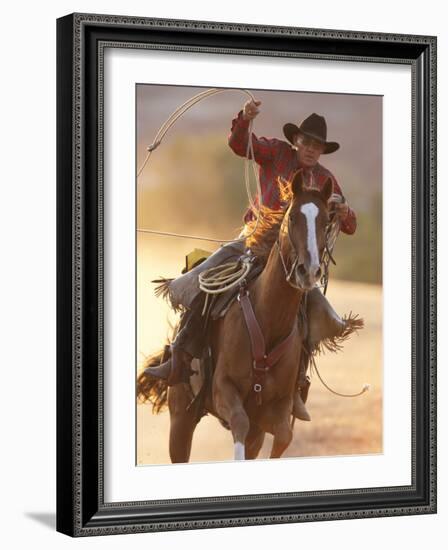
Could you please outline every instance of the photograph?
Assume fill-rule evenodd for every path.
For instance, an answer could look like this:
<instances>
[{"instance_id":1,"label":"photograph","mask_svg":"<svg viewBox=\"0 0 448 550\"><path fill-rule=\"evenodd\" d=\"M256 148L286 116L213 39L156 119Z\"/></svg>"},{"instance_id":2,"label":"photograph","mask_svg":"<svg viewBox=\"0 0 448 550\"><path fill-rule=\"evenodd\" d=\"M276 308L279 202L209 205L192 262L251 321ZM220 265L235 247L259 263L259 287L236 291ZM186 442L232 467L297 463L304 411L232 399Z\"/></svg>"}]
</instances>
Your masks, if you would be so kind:
<instances>
[{"instance_id":1,"label":"photograph","mask_svg":"<svg viewBox=\"0 0 448 550\"><path fill-rule=\"evenodd\" d=\"M383 450L383 334L382 248L383 96L318 91L216 88L137 83L135 91L136 159L136 425L136 463L140 466L175 463L380 454Z\"/></svg>"},{"instance_id":2,"label":"photograph","mask_svg":"<svg viewBox=\"0 0 448 550\"><path fill-rule=\"evenodd\" d=\"M100 535L436 513L435 166L436 38L431 36L185 20L75 13L58 19L57 206L58 305L57 392L57 530L74 537Z\"/></svg>"}]
</instances>

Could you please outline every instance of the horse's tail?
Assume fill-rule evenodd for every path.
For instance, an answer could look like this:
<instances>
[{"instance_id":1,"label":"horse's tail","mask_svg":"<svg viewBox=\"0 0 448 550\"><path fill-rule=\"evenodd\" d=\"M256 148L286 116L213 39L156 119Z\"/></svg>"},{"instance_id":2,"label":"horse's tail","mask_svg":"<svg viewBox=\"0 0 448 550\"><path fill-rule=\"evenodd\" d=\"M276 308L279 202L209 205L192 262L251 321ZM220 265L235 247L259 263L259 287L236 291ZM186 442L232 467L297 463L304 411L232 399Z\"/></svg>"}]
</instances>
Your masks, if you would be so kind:
<instances>
[{"instance_id":1,"label":"horse's tail","mask_svg":"<svg viewBox=\"0 0 448 550\"><path fill-rule=\"evenodd\" d=\"M152 405L153 413L159 413L167 406L168 386L167 381L147 374L143 369L137 379L137 399L142 403L149 401ZM145 361L143 368L145 369L159 365L165 353L165 350L161 350L148 357Z\"/></svg>"}]
</instances>

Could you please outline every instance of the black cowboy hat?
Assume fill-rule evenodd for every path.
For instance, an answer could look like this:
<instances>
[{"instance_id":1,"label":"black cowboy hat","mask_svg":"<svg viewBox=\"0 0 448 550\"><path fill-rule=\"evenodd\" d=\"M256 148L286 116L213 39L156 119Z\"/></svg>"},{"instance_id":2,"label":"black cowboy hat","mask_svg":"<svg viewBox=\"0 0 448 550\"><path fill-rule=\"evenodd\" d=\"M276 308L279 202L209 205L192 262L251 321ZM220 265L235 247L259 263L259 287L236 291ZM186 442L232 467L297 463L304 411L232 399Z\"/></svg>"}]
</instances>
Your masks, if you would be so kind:
<instances>
[{"instance_id":1,"label":"black cowboy hat","mask_svg":"<svg viewBox=\"0 0 448 550\"><path fill-rule=\"evenodd\" d=\"M302 121L299 127L292 123L288 123L283 126L283 132L288 141L294 145L294 136L297 134L301 134L319 141L325 145L323 154L328 154L334 152L339 149L340 145L336 142L326 142L327 134L327 127L325 118L315 113L314 113Z\"/></svg>"}]
</instances>

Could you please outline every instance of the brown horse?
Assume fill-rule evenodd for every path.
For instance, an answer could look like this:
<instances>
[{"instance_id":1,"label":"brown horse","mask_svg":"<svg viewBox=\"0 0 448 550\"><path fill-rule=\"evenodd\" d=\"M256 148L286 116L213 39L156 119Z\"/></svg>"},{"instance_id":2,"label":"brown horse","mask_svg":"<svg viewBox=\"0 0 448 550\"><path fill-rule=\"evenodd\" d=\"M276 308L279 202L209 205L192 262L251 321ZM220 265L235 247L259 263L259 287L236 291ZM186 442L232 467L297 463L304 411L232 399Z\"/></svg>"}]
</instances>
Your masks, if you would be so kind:
<instances>
[{"instance_id":1,"label":"brown horse","mask_svg":"<svg viewBox=\"0 0 448 550\"><path fill-rule=\"evenodd\" d=\"M201 406L208 412L218 417L232 432L234 443L234 456L236 460L257 458L267 432L274 436L270 458L280 457L292 440L291 416L303 339L297 319L300 305L304 294L313 288L321 275L321 259L325 246L325 231L328 221L328 201L332 194L332 181L328 180L321 191L304 187L302 172L298 171L289 187L289 205L286 211L265 213L261 226L247 243L256 254L266 253L266 264L260 276L249 285L249 296L255 315L264 337L267 353L293 333L287 350L267 373L263 382L261 404L254 390L253 369L253 355L248 331L239 303L235 301L224 317L214 322L211 331L211 348L215 366L211 391ZM157 411L167 401L170 413L170 455L172 462L188 462L195 428L201 415L195 406L188 407L192 399L192 391L189 384L181 384L168 388L165 381L143 374L138 379L138 395L151 399ZM160 360L160 355L147 362L146 367Z\"/></svg>"}]
</instances>

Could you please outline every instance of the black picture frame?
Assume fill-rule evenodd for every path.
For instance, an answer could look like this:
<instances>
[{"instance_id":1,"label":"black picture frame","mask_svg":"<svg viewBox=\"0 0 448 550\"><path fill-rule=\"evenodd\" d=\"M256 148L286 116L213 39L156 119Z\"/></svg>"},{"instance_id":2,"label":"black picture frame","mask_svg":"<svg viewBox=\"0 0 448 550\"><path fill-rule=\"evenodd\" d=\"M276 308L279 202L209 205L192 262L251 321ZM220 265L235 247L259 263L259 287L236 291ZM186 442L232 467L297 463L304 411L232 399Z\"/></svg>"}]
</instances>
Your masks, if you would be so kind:
<instances>
[{"instance_id":1,"label":"black picture frame","mask_svg":"<svg viewBox=\"0 0 448 550\"><path fill-rule=\"evenodd\" d=\"M436 513L436 42L436 37L283 27L87 14L72 14L57 20L57 390L57 530L71 536L82 536L279 523ZM102 124L101 109L103 76L101 58L105 43L136 49L142 44L173 50L303 57L318 59L406 64L412 67L412 252L412 474L412 485L404 486L305 493L290 493L159 501L130 502L104 503L102 426L103 396L103 286Z\"/></svg>"}]
</instances>

